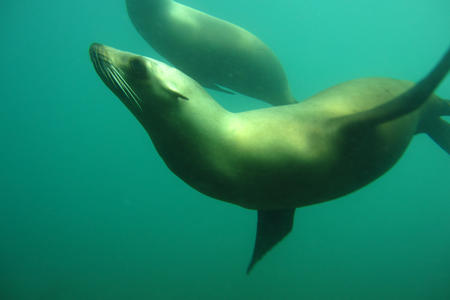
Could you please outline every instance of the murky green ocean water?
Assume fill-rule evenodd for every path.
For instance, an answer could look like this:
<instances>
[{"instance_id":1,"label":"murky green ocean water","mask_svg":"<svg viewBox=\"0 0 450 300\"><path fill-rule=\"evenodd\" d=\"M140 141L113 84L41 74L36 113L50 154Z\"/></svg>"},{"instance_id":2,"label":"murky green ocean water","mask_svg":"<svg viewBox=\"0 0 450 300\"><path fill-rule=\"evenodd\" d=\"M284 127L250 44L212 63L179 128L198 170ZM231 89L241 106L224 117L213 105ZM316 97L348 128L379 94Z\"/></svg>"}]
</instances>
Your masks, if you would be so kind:
<instances>
[{"instance_id":1,"label":"murky green ocean water","mask_svg":"<svg viewBox=\"0 0 450 300\"><path fill-rule=\"evenodd\" d=\"M211 299L274 299L450 299L450 157L426 136L417 136L397 165L383 177L365 188L338 200L297 210L293 232L258 264L251 276L244 275L253 245L256 221L254 212L209 198L190 188L169 171L157 154L143 128L99 79L89 60L88 47L94 41L160 59L136 32L128 18L123 0L105 1L17 1L5 0L0 5L1 72L0 111L0 300L125 299ZM276 52L286 70L295 98L302 99L339 82L366 76L381 76L418 80L434 65L450 44L450 2L443 0L373 0L361 1L263 0L235 1L180 0L180 2L237 24L256 34ZM211 92L220 103L234 111L263 107L257 100ZM450 99L450 76L441 85L437 92L442 97Z\"/></svg>"}]
</instances>

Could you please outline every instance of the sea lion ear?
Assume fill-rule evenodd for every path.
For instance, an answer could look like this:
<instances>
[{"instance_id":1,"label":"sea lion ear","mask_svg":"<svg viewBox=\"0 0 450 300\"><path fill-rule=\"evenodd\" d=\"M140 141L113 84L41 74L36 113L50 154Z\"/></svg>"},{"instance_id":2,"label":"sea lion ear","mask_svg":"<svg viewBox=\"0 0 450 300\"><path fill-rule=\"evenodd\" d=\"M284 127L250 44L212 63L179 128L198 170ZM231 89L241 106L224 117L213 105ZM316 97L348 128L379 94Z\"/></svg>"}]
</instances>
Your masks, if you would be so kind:
<instances>
[{"instance_id":1,"label":"sea lion ear","mask_svg":"<svg viewBox=\"0 0 450 300\"><path fill-rule=\"evenodd\" d=\"M169 86L164 86L163 89L175 98L178 99L188 100L190 99L179 92L174 88Z\"/></svg>"},{"instance_id":2,"label":"sea lion ear","mask_svg":"<svg viewBox=\"0 0 450 300\"><path fill-rule=\"evenodd\" d=\"M170 90L171 93L179 99L188 100L190 99L180 93L177 92L173 90Z\"/></svg>"}]
</instances>

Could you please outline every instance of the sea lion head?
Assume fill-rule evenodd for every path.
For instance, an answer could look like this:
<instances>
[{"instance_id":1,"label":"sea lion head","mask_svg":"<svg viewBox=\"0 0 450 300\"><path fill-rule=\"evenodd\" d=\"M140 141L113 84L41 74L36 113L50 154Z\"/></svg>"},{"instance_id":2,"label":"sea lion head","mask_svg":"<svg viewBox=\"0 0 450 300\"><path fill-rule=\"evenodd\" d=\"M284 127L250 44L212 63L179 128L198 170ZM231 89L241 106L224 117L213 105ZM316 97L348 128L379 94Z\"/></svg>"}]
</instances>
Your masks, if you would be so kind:
<instances>
[{"instance_id":1,"label":"sea lion head","mask_svg":"<svg viewBox=\"0 0 450 300\"><path fill-rule=\"evenodd\" d=\"M206 94L199 84L180 71L154 59L115 49L110 47L95 43L91 45L89 52L94 66L99 76L104 82L126 106L144 126L147 119L156 113L173 109L178 109L180 105L186 104L192 101L189 99L204 99Z\"/></svg>"}]
</instances>

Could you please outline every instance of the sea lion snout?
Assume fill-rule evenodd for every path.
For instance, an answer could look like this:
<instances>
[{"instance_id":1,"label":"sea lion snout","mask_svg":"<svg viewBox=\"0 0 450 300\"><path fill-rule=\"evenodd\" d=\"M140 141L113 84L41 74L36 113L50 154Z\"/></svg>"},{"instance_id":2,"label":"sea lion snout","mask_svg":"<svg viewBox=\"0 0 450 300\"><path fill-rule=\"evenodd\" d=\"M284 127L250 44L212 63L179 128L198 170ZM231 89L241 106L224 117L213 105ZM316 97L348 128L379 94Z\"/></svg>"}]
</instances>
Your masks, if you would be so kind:
<instances>
[{"instance_id":1,"label":"sea lion snout","mask_svg":"<svg viewBox=\"0 0 450 300\"><path fill-rule=\"evenodd\" d=\"M94 42L90 47L89 51L92 62L96 71L102 80L137 117L139 117L143 110L143 102L140 96L136 93L135 86L130 85L129 81L123 69L129 68L129 61L137 56L129 53L120 51ZM143 72L146 70L140 70Z\"/></svg>"},{"instance_id":2,"label":"sea lion snout","mask_svg":"<svg viewBox=\"0 0 450 300\"><path fill-rule=\"evenodd\" d=\"M89 54L92 60L95 58L99 57L97 56L102 56L102 58L106 58L105 53L105 46L101 44L97 43L92 43L89 49Z\"/></svg>"},{"instance_id":3,"label":"sea lion snout","mask_svg":"<svg viewBox=\"0 0 450 300\"><path fill-rule=\"evenodd\" d=\"M100 48L104 46L103 45L98 43L92 43L89 49L89 52L92 53L96 51Z\"/></svg>"}]
</instances>

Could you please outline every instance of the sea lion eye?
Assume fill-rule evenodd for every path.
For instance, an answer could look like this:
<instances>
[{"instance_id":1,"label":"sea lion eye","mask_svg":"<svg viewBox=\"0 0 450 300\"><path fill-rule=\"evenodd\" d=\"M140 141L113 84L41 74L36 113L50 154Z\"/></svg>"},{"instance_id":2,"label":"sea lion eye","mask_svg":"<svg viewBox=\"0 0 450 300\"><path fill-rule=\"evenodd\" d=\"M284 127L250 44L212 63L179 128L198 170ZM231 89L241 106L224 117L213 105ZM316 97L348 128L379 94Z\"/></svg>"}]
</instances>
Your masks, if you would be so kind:
<instances>
[{"instance_id":1,"label":"sea lion eye","mask_svg":"<svg viewBox=\"0 0 450 300\"><path fill-rule=\"evenodd\" d=\"M142 78L147 77L147 68L146 64L144 60L140 58L135 58L131 60L130 61L130 66L135 76L140 77Z\"/></svg>"}]
</instances>

